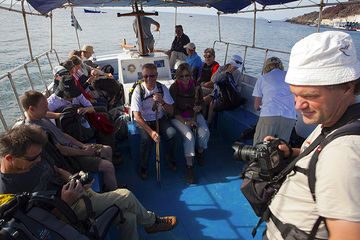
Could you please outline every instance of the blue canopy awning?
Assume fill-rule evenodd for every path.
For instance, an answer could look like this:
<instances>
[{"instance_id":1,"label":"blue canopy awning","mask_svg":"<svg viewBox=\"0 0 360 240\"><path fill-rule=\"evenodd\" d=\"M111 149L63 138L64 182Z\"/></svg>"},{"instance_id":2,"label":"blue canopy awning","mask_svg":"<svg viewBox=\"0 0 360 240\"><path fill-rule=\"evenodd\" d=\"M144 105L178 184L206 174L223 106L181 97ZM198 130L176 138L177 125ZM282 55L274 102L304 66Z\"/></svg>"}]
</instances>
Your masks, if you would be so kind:
<instances>
[{"instance_id":1,"label":"blue canopy awning","mask_svg":"<svg viewBox=\"0 0 360 240\"><path fill-rule=\"evenodd\" d=\"M167 0L147 0L145 1L137 1L142 2L144 6L155 6L164 7L179 6L177 7L186 6L203 6L213 7L219 11L226 13L235 13L253 3L251 0L180 0L182 1L174 0L171 1ZM52 10L57 8L61 8L64 4L68 4L69 2L75 6L101 6L126 7L131 6L132 0L68 0L27 0L34 9L43 14L46 14ZM274 5L296 1L298 0L256 0L256 2L262 5Z\"/></svg>"}]
</instances>

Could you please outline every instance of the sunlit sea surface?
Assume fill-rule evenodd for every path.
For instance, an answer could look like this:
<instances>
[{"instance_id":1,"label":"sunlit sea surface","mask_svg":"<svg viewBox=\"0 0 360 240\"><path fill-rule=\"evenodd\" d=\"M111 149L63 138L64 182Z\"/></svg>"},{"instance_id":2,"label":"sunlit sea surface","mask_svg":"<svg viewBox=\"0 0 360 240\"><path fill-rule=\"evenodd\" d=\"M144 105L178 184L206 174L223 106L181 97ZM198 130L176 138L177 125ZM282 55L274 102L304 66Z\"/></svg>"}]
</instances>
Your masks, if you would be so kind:
<instances>
[{"instance_id":1,"label":"sunlit sea surface","mask_svg":"<svg viewBox=\"0 0 360 240\"><path fill-rule=\"evenodd\" d=\"M129 43L135 43L135 38L132 27L133 17L116 17L118 12L124 13L125 11L117 9L101 9L107 13L97 14L84 13L82 8L75 8L74 12L83 30L79 33L80 45L88 43L94 46L95 55L110 53L114 51L121 51L120 44L124 38ZM30 60L23 20L21 14L0 10L1 31L0 46L0 75L4 74L17 66ZM255 46L260 47L282 50L290 52L292 46L300 39L316 31L314 27L292 24L281 21L273 21L269 24L266 19L258 19L256 23L256 37ZM200 57L205 48L213 46L214 41L219 39L218 24L217 16L189 14L177 14L176 24L183 24L184 31L196 45ZM68 52L78 48L75 31L71 24L70 9L62 9L53 11L53 48L57 51L60 61L66 60ZM229 16L224 16L220 18L221 26L221 40L228 42L246 45L252 45L253 39L253 20L249 19ZM37 16L27 16L32 47L33 55L36 56L50 49L50 19ZM158 16L152 17L161 24L160 32L154 32L155 49L168 50L174 37L174 29L175 21L174 14L160 12ZM12 122L14 118L20 114L9 80L6 78L1 80L0 97L0 109L8 122ZM249 49L246 56L245 69L246 73L257 76L261 73L261 67L265 57L263 52L257 50ZM18 93L21 94L30 88L30 84L25 77L25 70L13 75ZM226 60L225 55L226 46L222 44L215 44L216 60L222 65ZM244 55L244 48L230 45L228 49L228 58L233 54ZM32 80L37 90L45 89L39 73L32 76ZM357 46L358 56L360 56L360 32L348 32L353 38ZM50 67L42 68L43 79L51 79ZM269 55L279 56L287 67L288 55L269 52ZM32 64L28 66L30 72L38 72L37 64ZM48 59L44 57L39 61L44 63ZM51 61L55 64L55 58L50 56ZM330 30L323 27L322 31Z\"/></svg>"}]
</instances>

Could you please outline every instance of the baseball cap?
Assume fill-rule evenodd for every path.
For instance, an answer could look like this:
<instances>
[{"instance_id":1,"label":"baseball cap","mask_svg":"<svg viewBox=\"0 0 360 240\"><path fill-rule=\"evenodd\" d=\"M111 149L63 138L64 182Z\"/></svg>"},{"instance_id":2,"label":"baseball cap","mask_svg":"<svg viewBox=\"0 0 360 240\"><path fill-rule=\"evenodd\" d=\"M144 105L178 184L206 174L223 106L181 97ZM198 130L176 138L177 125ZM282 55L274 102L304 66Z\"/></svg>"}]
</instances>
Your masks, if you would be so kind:
<instances>
[{"instance_id":1,"label":"baseball cap","mask_svg":"<svg viewBox=\"0 0 360 240\"><path fill-rule=\"evenodd\" d=\"M242 57L238 55L233 55L229 63L230 64L235 67L240 68L242 67L243 61Z\"/></svg>"},{"instance_id":2,"label":"baseball cap","mask_svg":"<svg viewBox=\"0 0 360 240\"><path fill-rule=\"evenodd\" d=\"M328 31L320 33L315 33L308 36L297 42L293 47L290 55L289 66L285 80L288 83L294 85L335 85L355 80L360 77L360 63L357 57L354 42L349 34L339 31Z\"/></svg>"},{"instance_id":3,"label":"baseball cap","mask_svg":"<svg viewBox=\"0 0 360 240\"><path fill-rule=\"evenodd\" d=\"M190 43L188 43L184 46L182 47L189 49L190 50L194 50L196 47L194 43L188 42Z\"/></svg>"}]
</instances>

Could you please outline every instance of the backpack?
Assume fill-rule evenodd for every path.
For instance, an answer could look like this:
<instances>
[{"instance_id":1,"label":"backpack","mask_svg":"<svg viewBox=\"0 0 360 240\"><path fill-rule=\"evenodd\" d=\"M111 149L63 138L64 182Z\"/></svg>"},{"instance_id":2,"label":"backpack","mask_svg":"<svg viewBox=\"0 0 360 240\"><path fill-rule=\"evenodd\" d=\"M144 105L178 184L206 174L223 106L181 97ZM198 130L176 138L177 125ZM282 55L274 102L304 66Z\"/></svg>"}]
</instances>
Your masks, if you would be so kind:
<instances>
[{"instance_id":1,"label":"backpack","mask_svg":"<svg viewBox=\"0 0 360 240\"><path fill-rule=\"evenodd\" d=\"M219 88L219 93L216 88L214 91L214 105L215 103L214 109L215 111L232 110L246 103L246 98L241 97L240 94L237 90L237 88L236 83L232 74L231 73L227 73L226 72L225 79L216 83Z\"/></svg>"},{"instance_id":2,"label":"backpack","mask_svg":"<svg viewBox=\"0 0 360 240\"><path fill-rule=\"evenodd\" d=\"M115 131L115 136L116 140L121 141L122 141L128 138L128 123L130 120L130 116L125 107L121 106L122 107L116 107L109 110L109 113L112 117L114 123Z\"/></svg>"},{"instance_id":3,"label":"backpack","mask_svg":"<svg viewBox=\"0 0 360 240\"><path fill-rule=\"evenodd\" d=\"M140 95L141 101L143 101L147 99L152 97L153 95L154 94L148 95L150 96L145 97L145 90L143 86L140 84L144 81L141 80L138 80L138 81L134 83L132 87L129 91L129 105L131 105L131 101L132 95L138 85L140 89ZM163 90L162 85L160 82L156 81L156 85L159 92L157 93L163 94Z\"/></svg>"},{"instance_id":4,"label":"backpack","mask_svg":"<svg viewBox=\"0 0 360 240\"><path fill-rule=\"evenodd\" d=\"M76 139L81 142L86 142L90 140L94 135L95 131L93 127L92 128L90 124L86 117L77 113L78 106L69 106L65 108L61 111L61 115L59 121L58 120L58 125L62 131L70 135Z\"/></svg>"},{"instance_id":5,"label":"backpack","mask_svg":"<svg viewBox=\"0 0 360 240\"><path fill-rule=\"evenodd\" d=\"M326 219L320 215L309 234L299 229L295 226L291 224L284 224L270 212L269 207L272 199L280 188L287 175L291 173L294 170L306 175L308 179L309 188L314 201L316 201L315 193L316 171L316 165L320 151L330 142L339 137L347 135L360 135L360 119L358 120L353 120L344 125L328 136L321 134L297 157L293 160L271 181L266 181L259 176L259 167L254 164L250 164L241 175L244 180L241 186L241 191L247 199L255 212L260 218L252 233L253 237L256 235L256 230L262 222L271 218L281 233L283 238L287 239L286 237L294 233L298 234L296 238L304 237L300 239L314 239L321 222ZM315 149L317 149L311 158L308 169L303 169L294 165L305 156L311 153ZM355 106L359 107L360 105Z\"/></svg>"},{"instance_id":6,"label":"backpack","mask_svg":"<svg viewBox=\"0 0 360 240\"><path fill-rule=\"evenodd\" d=\"M71 240L75 239L80 240L103 239L114 219L120 214L122 221L124 221L122 214L118 207L114 205L105 210L101 215L91 221L79 221L77 217L73 211L66 203L56 196L54 191L48 191L44 192L29 193L13 194L0 194L0 239L9 240L44 240ZM60 220L50 212L55 208L65 218L67 222Z\"/></svg>"}]
</instances>

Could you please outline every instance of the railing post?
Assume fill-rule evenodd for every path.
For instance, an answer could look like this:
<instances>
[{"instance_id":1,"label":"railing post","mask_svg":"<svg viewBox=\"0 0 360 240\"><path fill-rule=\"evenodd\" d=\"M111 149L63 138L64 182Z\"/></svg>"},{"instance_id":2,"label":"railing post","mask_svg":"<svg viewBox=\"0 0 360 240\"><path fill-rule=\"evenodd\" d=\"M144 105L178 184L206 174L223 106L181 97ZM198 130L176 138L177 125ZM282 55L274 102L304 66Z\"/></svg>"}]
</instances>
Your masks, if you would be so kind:
<instances>
[{"instance_id":1,"label":"railing post","mask_svg":"<svg viewBox=\"0 0 360 240\"><path fill-rule=\"evenodd\" d=\"M53 68L49 55L47 51L46 56L47 58L52 72Z\"/></svg>"},{"instance_id":2,"label":"railing post","mask_svg":"<svg viewBox=\"0 0 360 240\"><path fill-rule=\"evenodd\" d=\"M219 11L217 12L218 18L218 30L219 40L221 43L221 29L220 16L220 12Z\"/></svg>"},{"instance_id":3,"label":"railing post","mask_svg":"<svg viewBox=\"0 0 360 240\"><path fill-rule=\"evenodd\" d=\"M43 76L39 61L38 57L37 59L36 57L36 62L38 67L40 76L42 81L43 81L46 91L47 94L50 95L50 93L47 86L46 82Z\"/></svg>"},{"instance_id":4,"label":"railing post","mask_svg":"<svg viewBox=\"0 0 360 240\"><path fill-rule=\"evenodd\" d=\"M229 43L226 43L226 51L225 53L224 66L226 63L228 53Z\"/></svg>"},{"instance_id":5,"label":"railing post","mask_svg":"<svg viewBox=\"0 0 360 240\"><path fill-rule=\"evenodd\" d=\"M247 54L248 46L245 46L244 55L243 63L241 72L243 72L243 71L245 67L243 66L245 66L246 58Z\"/></svg>"},{"instance_id":6,"label":"railing post","mask_svg":"<svg viewBox=\"0 0 360 240\"><path fill-rule=\"evenodd\" d=\"M27 64L25 64L24 67L26 75L29 81L30 85L33 91L34 89L35 91L34 85L31 79L28 68Z\"/></svg>"},{"instance_id":7,"label":"railing post","mask_svg":"<svg viewBox=\"0 0 360 240\"><path fill-rule=\"evenodd\" d=\"M13 92L17 101L19 108L23 116L24 117L25 117L23 108L22 107L19 97L19 94L17 92L16 87L13 80L11 73L8 73L8 77L10 81L11 86L13 90Z\"/></svg>"},{"instance_id":8,"label":"railing post","mask_svg":"<svg viewBox=\"0 0 360 240\"><path fill-rule=\"evenodd\" d=\"M8 129L8 127L5 120L3 115L0 109L0 119L2 123L4 130L7 131Z\"/></svg>"},{"instance_id":9,"label":"railing post","mask_svg":"<svg viewBox=\"0 0 360 240\"><path fill-rule=\"evenodd\" d=\"M324 4L323 5L323 0L320 1L319 13L318 24L317 28L317 32L320 32L320 27L322 19L322 12Z\"/></svg>"},{"instance_id":10,"label":"railing post","mask_svg":"<svg viewBox=\"0 0 360 240\"><path fill-rule=\"evenodd\" d=\"M51 10L50 15L50 52L53 48L53 15Z\"/></svg>"},{"instance_id":11,"label":"railing post","mask_svg":"<svg viewBox=\"0 0 360 240\"><path fill-rule=\"evenodd\" d=\"M266 61L269 49L266 49L265 52L264 61L263 62L262 69L262 73L263 75L263 71Z\"/></svg>"},{"instance_id":12,"label":"railing post","mask_svg":"<svg viewBox=\"0 0 360 240\"><path fill-rule=\"evenodd\" d=\"M174 26L178 25L177 24L177 8L175 5L175 9L174 20Z\"/></svg>"},{"instance_id":13,"label":"railing post","mask_svg":"<svg viewBox=\"0 0 360 240\"><path fill-rule=\"evenodd\" d=\"M254 13L253 28L253 40L252 44L253 48L255 46L256 30L256 1L254 1Z\"/></svg>"}]
</instances>

